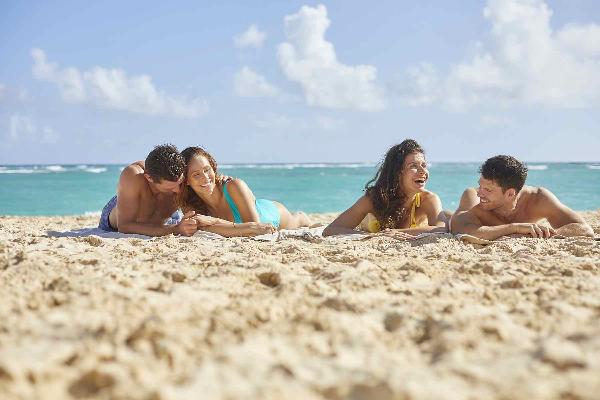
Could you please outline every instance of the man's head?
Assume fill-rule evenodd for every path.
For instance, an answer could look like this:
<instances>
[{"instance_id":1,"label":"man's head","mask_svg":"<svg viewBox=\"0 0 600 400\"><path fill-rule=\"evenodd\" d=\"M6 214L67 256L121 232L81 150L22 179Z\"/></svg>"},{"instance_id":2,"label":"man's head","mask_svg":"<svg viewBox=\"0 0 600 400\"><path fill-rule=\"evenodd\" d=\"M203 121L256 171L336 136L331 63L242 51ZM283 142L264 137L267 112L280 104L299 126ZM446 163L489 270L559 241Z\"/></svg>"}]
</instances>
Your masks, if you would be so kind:
<instances>
[{"instance_id":1,"label":"man's head","mask_svg":"<svg viewBox=\"0 0 600 400\"><path fill-rule=\"evenodd\" d=\"M185 167L185 161L175 146L167 144L157 146L150 152L145 161L145 175L147 180L154 185L157 190L161 192L171 192L178 193L183 179L183 174Z\"/></svg>"},{"instance_id":2,"label":"man's head","mask_svg":"<svg viewBox=\"0 0 600 400\"><path fill-rule=\"evenodd\" d=\"M527 175L527 167L522 163L513 157L504 155L498 155L485 161L479 170L481 176L479 182L479 188L477 192L480 199L481 206L489 210L496 209L514 201L517 195L524 186Z\"/></svg>"}]
</instances>

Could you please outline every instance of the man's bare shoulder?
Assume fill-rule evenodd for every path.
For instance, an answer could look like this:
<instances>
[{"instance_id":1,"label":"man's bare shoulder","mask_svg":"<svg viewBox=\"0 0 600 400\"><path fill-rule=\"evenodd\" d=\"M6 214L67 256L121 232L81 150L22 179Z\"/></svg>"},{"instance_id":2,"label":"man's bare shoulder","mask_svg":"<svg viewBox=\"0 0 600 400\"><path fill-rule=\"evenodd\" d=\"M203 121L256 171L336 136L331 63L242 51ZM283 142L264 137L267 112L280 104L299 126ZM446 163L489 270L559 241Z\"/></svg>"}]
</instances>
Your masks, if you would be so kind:
<instances>
[{"instance_id":1,"label":"man's bare shoulder","mask_svg":"<svg viewBox=\"0 0 600 400\"><path fill-rule=\"evenodd\" d=\"M525 194L527 194L529 203L532 206L537 207L542 205L546 205L550 203L554 203L557 199L555 195L549 190L543 187L535 187L527 186L523 188L526 189Z\"/></svg>"},{"instance_id":2,"label":"man's bare shoulder","mask_svg":"<svg viewBox=\"0 0 600 400\"><path fill-rule=\"evenodd\" d=\"M138 188L144 186L146 182L144 175L145 170L143 161L137 161L125 167L121 173L119 180L119 185L124 187L133 188Z\"/></svg>"}]
</instances>

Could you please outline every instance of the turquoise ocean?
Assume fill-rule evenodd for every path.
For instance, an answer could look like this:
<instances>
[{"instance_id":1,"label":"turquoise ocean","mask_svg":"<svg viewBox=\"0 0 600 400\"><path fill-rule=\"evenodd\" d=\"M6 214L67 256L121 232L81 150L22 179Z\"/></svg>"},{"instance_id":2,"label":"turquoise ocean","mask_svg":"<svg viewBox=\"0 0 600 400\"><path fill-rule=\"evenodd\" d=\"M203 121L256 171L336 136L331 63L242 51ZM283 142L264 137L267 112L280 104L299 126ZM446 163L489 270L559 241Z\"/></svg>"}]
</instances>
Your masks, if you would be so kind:
<instances>
[{"instance_id":1,"label":"turquoise ocean","mask_svg":"<svg viewBox=\"0 0 600 400\"><path fill-rule=\"evenodd\" d=\"M78 215L99 213L103 206L115 193L117 180L124 165L0 165L0 215ZM342 211L351 205L362 193L365 183L370 180L376 171L376 164L355 163L335 164L232 164L219 166L220 172L227 175L244 179L257 197L280 201L291 210L313 213ZM543 186L551 190L567 205L576 210L595 210L600 208L600 162L582 163L529 163L528 185ZM445 209L455 209L464 188L477 185L479 163L434 163L430 167L430 179L426 188L437 193L441 198Z\"/></svg>"}]
</instances>

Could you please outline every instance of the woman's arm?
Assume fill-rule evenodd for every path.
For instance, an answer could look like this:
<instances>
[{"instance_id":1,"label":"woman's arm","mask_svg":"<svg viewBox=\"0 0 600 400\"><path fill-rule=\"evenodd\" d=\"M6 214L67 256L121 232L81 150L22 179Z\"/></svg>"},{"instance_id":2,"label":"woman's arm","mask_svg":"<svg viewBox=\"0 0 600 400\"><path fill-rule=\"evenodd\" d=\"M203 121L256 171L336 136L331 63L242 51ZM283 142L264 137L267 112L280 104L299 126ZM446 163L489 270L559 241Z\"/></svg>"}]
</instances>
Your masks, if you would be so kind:
<instances>
[{"instance_id":1,"label":"woman's arm","mask_svg":"<svg viewBox=\"0 0 600 400\"><path fill-rule=\"evenodd\" d=\"M427 217L428 225L411 228L395 229L392 231L408 233L413 235L417 235L423 233L448 232L446 225L445 215L443 211L441 201L438 195L434 193L427 193L427 196L421 195L421 203L420 207L425 211Z\"/></svg>"},{"instance_id":2,"label":"woman's arm","mask_svg":"<svg viewBox=\"0 0 600 400\"><path fill-rule=\"evenodd\" d=\"M276 232L274 225L255 222L234 223L232 222L219 222L211 225L198 227L199 230L215 233L225 237L250 236L254 236Z\"/></svg>"},{"instance_id":3,"label":"woman's arm","mask_svg":"<svg viewBox=\"0 0 600 400\"><path fill-rule=\"evenodd\" d=\"M368 213L373 212L373 206L371 200L365 195L364 195L356 201L355 204L341 214L323 230L323 236L327 236L343 234L354 234L361 233L355 230L355 229L361 222Z\"/></svg>"}]
</instances>

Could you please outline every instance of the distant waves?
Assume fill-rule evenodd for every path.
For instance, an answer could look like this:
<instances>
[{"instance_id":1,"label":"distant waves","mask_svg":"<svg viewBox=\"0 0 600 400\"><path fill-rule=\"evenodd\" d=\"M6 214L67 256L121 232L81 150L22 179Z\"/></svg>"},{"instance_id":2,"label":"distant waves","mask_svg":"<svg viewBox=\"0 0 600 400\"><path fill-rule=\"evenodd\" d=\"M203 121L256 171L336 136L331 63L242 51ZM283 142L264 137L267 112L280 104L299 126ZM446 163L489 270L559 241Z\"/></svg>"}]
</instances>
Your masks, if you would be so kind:
<instances>
[{"instance_id":1,"label":"distant waves","mask_svg":"<svg viewBox=\"0 0 600 400\"><path fill-rule=\"evenodd\" d=\"M0 174L32 174L55 173L76 172L103 173L107 171L107 167L93 166L82 165L76 166L48 165L50 166L0 166Z\"/></svg>"}]
</instances>

